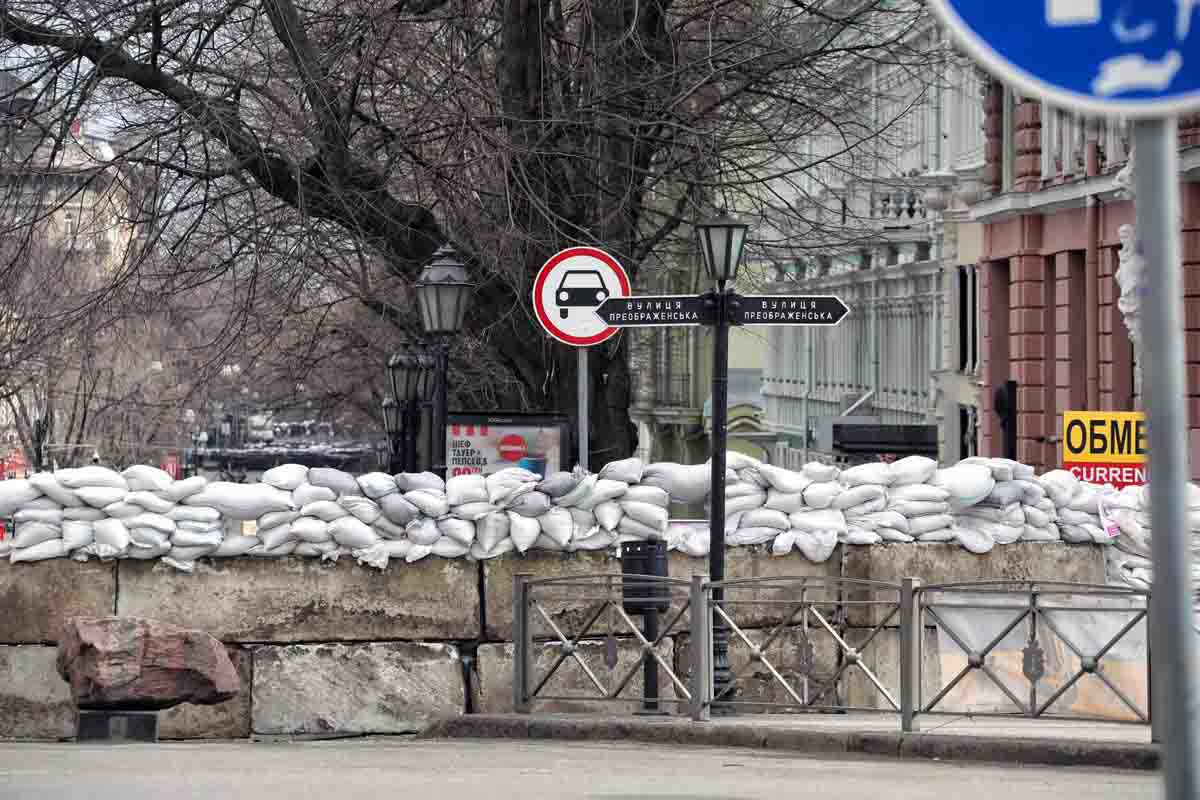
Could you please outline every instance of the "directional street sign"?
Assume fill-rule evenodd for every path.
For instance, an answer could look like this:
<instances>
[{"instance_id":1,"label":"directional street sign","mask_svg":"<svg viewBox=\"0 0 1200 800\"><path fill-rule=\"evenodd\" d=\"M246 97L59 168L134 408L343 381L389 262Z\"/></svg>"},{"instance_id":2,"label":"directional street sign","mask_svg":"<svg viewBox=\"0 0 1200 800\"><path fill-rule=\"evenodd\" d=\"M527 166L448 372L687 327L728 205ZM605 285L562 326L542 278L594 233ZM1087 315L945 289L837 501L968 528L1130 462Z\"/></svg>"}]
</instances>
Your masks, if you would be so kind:
<instances>
[{"instance_id":1,"label":"directional street sign","mask_svg":"<svg viewBox=\"0 0 1200 800\"><path fill-rule=\"evenodd\" d=\"M823 295L799 296L768 295L764 296L741 296L735 310L734 324L749 325L780 325L835 326L849 313L849 309L841 299L835 296Z\"/></svg>"},{"instance_id":2,"label":"directional street sign","mask_svg":"<svg viewBox=\"0 0 1200 800\"><path fill-rule=\"evenodd\" d=\"M993 0L930 0L932 8L967 52L1001 80L1064 109L1097 114L1121 114L1131 116L1163 116L1195 109L1200 101L1200 52L1190 34L1200 35L1200 0L1027 0L1006 6Z\"/></svg>"},{"instance_id":3,"label":"directional street sign","mask_svg":"<svg viewBox=\"0 0 1200 800\"><path fill-rule=\"evenodd\" d=\"M604 323L616 327L671 326L694 326L711 324L713 315L703 296L689 295L613 297L601 304L595 311Z\"/></svg>"}]
</instances>

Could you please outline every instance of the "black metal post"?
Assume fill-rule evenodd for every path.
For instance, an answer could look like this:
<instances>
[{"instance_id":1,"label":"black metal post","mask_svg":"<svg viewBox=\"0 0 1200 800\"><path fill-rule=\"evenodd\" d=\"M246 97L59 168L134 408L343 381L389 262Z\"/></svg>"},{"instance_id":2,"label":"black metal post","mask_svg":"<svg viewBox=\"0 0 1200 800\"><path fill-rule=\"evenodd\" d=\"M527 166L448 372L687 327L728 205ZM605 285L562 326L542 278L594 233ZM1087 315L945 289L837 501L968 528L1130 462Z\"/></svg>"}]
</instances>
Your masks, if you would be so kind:
<instances>
[{"instance_id":1,"label":"black metal post","mask_svg":"<svg viewBox=\"0 0 1200 800\"><path fill-rule=\"evenodd\" d=\"M725 563L725 483L727 436L728 370L729 321L727 295L724 280L719 280L715 298L714 355L712 385L712 433L709 572L711 582L724 581ZM723 589L717 587L711 596L714 604L713 622L714 714L732 714L732 707L722 707L714 703L733 700L734 690L728 652L729 642L729 631L714 609L723 603Z\"/></svg>"},{"instance_id":2,"label":"black metal post","mask_svg":"<svg viewBox=\"0 0 1200 800\"><path fill-rule=\"evenodd\" d=\"M448 416L448 389L449 341L443 336L438 339L436 345L437 373L432 433L433 448L431 450L432 471L444 479L448 477L447 470L446 430Z\"/></svg>"},{"instance_id":3,"label":"black metal post","mask_svg":"<svg viewBox=\"0 0 1200 800\"><path fill-rule=\"evenodd\" d=\"M659 684L658 663L651 653L647 653L644 658L643 711L653 714L659 712L659 695L658 688ZM643 634L647 641L653 646L659 635L659 620L657 608L651 605L647 605L642 612L643 624Z\"/></svg>"},{"instance_id":4,"label":"black metal post","mask_svg":"<svg viewBox=\"0 0 1200 800\"><path fill-rule=\"evenodd\" d=\"M405 419L404 436L402 443L401 471L410 472L418 472L418 439L421 417L421 403L419 399L413 399L405 403L402 415Z\"/></svg>"}]
</instances>

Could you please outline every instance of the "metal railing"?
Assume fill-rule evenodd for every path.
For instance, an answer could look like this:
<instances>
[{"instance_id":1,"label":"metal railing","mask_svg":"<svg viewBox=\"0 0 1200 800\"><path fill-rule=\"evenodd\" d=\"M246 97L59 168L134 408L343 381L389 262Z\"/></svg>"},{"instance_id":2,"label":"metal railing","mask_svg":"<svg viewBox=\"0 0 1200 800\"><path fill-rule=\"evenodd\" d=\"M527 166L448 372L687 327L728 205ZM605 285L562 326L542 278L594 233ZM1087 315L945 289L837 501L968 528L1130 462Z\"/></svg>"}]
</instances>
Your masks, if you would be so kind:
<instances>
[{"instance_id":1,"label":"metal railing","mask_svg":"<svg viewBox=\"0 0 1200 800\"><path fill-rule=\"evenodd\" d=\"M726 708L746 713L879 712L899 715L902 731L916 731L921 715L957 715L1151 722L1148 591L1057 581L995 580L924 585L912 578L891 582L813 576L734 579L715 583L700 574L687 579L607 574L538 579L516 575L514 606L514 707L526 713L538 703L640 701L634 679L648 657L672 694L658 699L701 721ZM660 593L666 610L656 636L647 637L628 611L625 587L634 583ZM731 697L714 697L713 641L716 635L727 637L731 677L738 691ZM556 688L570 670L584 690L562 695ZM1099 693L1126 713L1123 718L1097 712Z\"/></svg>"}]
</instances>

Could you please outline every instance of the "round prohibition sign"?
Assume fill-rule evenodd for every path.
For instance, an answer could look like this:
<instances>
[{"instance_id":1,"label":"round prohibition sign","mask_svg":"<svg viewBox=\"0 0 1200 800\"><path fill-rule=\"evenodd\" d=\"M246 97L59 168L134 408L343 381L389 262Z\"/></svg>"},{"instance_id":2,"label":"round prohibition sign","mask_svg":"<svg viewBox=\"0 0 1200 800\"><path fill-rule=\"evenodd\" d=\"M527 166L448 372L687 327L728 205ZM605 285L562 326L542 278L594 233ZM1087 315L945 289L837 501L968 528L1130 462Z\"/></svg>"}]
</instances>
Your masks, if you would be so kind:
<instances>
[{"instance_id":1,"label":"round prohibition sign","mask_svg":"<svg viewBox=\"0 0 1200 800\"><path fill-rule=\"evenodd\" d=\"M568 345L583 347L600 344L617 333L619 328L608 326L594 311L610 297L628 297L631 293L631 283L623 267L608 253L594 247L574 247L562 250L546 261L535 278L532 294L533 304L539 323L550 336Z\"/></svg>"}]
</instances>

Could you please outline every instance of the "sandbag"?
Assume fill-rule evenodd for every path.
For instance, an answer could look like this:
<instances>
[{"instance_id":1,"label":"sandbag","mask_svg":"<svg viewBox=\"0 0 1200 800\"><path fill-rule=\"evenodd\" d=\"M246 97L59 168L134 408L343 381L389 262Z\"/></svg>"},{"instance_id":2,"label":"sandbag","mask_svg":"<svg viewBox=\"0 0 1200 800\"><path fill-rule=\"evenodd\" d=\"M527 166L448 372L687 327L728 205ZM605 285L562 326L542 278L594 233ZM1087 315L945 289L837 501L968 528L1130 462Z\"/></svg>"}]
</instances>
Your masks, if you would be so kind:
<instances>
[{"instance_id":1,"label":"sandbag","mask_svg":"<svg viewBox=\"0 0 1200 800\"><path fill-rule=\"evenodd\" d=\"M318 501L306 505L299 510L300 516L306 516L315 517L327 522L332 522L347 516L350 516L349 512L338 503L333 501Z\"/></svg>"},{"instance_id":2,"label":"sandbag","mask_svg":"<svg viewBox=\"0 0 1200 800\"><path fill-rule=\"evenodd\" d=\"M708 555L710 547L710 532L707 527L700 525L689 526L677 545L679 550L694 558L700 558Z\"/></svg>"},{"instance_id":3,"label":"sandbag","mask_svg":"<svg viewBox=\"0 0 1200 800\"><path fill-rule=\"evenodd\" d=\"M858 484L845 489L833 499L832 508L843 510L859 506L879 500L884 500L886 506L886 491L882 486L873 484ZM843 472L843 476L847 473Z\"/></svg>"},{"instance_id":4,"label":"sandbag","mask_svg":"<svg viewBox=\"0 0 1200 800\"><path fill-rule=\"evenodd\" d=\"M273 550L287 542L293 540L291 523L285 523L265 530L261 529L257 530L257 536L263 544L264 548L268 550ZM186 543L180 539L187 535L182 533L173 538L173 543L181 545ZM198 544L203 542L187 542L193 544ZM217 544L221 540L218 536Z\"/></svg>"},{"instance_id":5,"label":"sandbag","mask_svg":"<svg viewBox=\"0 0 1200 800\"><path fill-rule=\"evenodd\" d=\"M488 494L487 500L494 505L502 505L515 500L523 494L534 490L539 479L532 473L526 470L517 468L506 468L485 477L485 483Z\"/></svg>"},{"instance_id":6,"label":"sandbag","mask_svg":"<svg viewBox=\"0 0 1200 800\"><path fill-rule=\"evenodd\" d=\"M476 538L476 527L474 523L452 517L448 517L437 522L437 529L441 532L442 536L462 545L464 556Z\"/></svg>"},{"instance_id":7,"label":"sandbag","mask_svg":"<svg viewBox=\"0 0 1200 800\"><path fill-rule=\"evenodd\" d=\"M644 541L664 538L666 525L660 531L660 529L644 524L628 516L623 516L617 528L617 533L624 535L635 537L637 540Z\"/></svg>"},{"instance_id":8,"label":"sandbag","mask_svg":"<svg viewBox=\"0 0 1200 800\"><path fill-rule=\"evenodd\" d=\"M509 519L509 535L512 540L517 551L523 553L531 548L541 531L540 526L536 519L527 517L511 512L505 512Z\"/></svg>"},{"instance_id":9,"label":"sandbag","mask_svg":"<svg viewBox=\"0 0 1200 800\"><path fill-rule=\"evenodd\" d=\"M814 483L818 483L833 482L837 480L840 472L838 467L817 462L810 462L805 464L802 470L802 474Z\"/></svg>"},{"instance_id":10,"label":"sandbag","mask_svg":"<svg viewBox=\"0 0 1200 800\"><path fill-rule=\"evenodd\" d=\"M159 514L166 514L176 507L175 503L151 492L145 491L135 491L127 494L123 502L139 506L149 512Z\"/></svg>"},{"instance_id":11,"label":"sandbag","mask_svg":"<svg viewBox=\"0 0 1200 800\"><path fill-rule=\"evenodd\" d=\"M778 528L770 527L755 527L751 528L740 528L725 538L728 546L750 546L763 544L773 541L781 532Z\"/></svg>"},{"instance_id":12,"label":"sandbag","mask_svg":"<svg viewBox=\"0 0 1200 800\"><path fill-rule=\"evenodd\" d=\"M568 552L571 545L561 545L555 540L546 535L545 531L542 531L532 546L531 550L535 550L557 552Z\"/></svg>"},{"instance_id":13,"label":"sandbag","mask_svg":"<svg viewBox=\"0 0 1200 800\"><path fill-rule=\"evenodd\" d=\"M796 533L790 530L782 532L773 540L772 547L772 556L786 556L795 548L796 540Z\"/></svg>"},{"instance_id":14,"label":"sandbag","mask_svg":"<svg viewBox=\"0 0 1200 800\"><path fill-rule=\"evenodd\" d=\"M889 497L887 510L894 511L906 517L914 518L927 515L946 514L950 512L949 504L944 502L930 502L901 500L896 501Z\"/></svg>"},{"instance_id":15,"label":"sandbag","mask_svg":"<svg viewBox=\"0 0 1200 800\"><path fill-rule=\"evenodd\" d=\"M330 523L328 527L329 534L340 546L351 549L359 549L371 546L379 541L379 537L372 528L353 516L344 516Z\"/></svg>"},{"instance_id":16,"label":"sandbag","mask_svg":"<svg viewBox=\"0 0 1200 800\"><path fill-rule=\"evenodd\" d=\"M1043 510L1035 506L1024 506L1023 511L1025 519L1025 523L1036 528L1046 528L1056 517L1052 517Z\"/></svg>"},{"instance_id":17,"label":"sandbag","mask_svg":"<svg viewBox=\"0 0 1200 800\"><path fill-rule=\"evenodd\" d=\"M406 527L395 523L390 520L385 516L380 516L372 525L373 529L381 536L389 540L399 540L407 538Z\"/></svg>"},{"instance_id":18,"label":"sandbag","mask_svg":"<svg viewBox=\"0 0 1200 800\"><path fill-rule=\"evenodd\" d=\"M382 514L391 522L397 525L406 525L418 516L420 510L400 494L394 494L383 497L379 502Z\"/></svg>"},{"instance_id":19,"label":"sandbag","mask_svg":"<svg viewBox=\"0 0 1200 800\"><path fill-rule=\"evenodd\" d=\"M423 515L437 519L447 515L449 511L449 505L444 495L432 490L413 490L405 493L404 498L419 510Z\"/></svg>"},{"instance_id":20,"label":"sandbag","mask_svg":"<svg viewBox=\"0 0 1200 800\"><path fill-rule=\"evenodd\" d=\"M293 501L298 507L322 500L335 501L338 497L337 493L333 490L327 487L314 486L306 482L301 485L292 491Z\"/></svg>"},{"instance_id":21,"label":"sandbag","mask_svg":"<svg viewBox=\"0 0 1200 800\"><path fill-rule=\"evenodd\" d=\"M312 486L328 488L340 496L349 496L361 494L361 490L354 476L339 469L322 467L309 468L306 478L307 482Z\"/></svg>"},{"instance_id":22,"label":"sandbag","mask_svg":"<svg viewBox=\"0 0 1200 800\"><path fill-rule=\"evenodd\" d=\"M271 512L262 516L257 521L258 528L269 528L292 522L299 518L301 515L300 511L282 511L278 512Z\"/></svg>"},{"instance_id":23,"label":"sandbag","mask_svg":"<svg viewBox=\"0 0 1200 800\"><path fill-rule=\"evenodd\" d=\"M572 537L573 541L584 539L596 533L599 526L593 512L574 508L564 509L570 514L573 526Z\"/></svg>"},{"instance_id":24,"label":"sandbag","mask_svg":"<svg viewBox=\"0 0 1200 800\"><path fill-rule=\"evenodd\" d=\"M469 554L472 559L479 561L486 560L499 557L513 550L514 545L511 539L506 536L500 540L491 548L484 548L478 538L470 549ZM505 512L499 512L499 515L506 516Z\"/></svg>"},{"instance_id":25,"label":"sandbag","mask_svg":"<svg viewBox=\"0 0 1200 800\"><path fill-rule=\"evenodd\" d=\"M118 473L112 470L101 466L90 465L83 467L57 470L54 475L61 485L69 489L77 490L83 487L99 487L118 488L124 491L129 491L128 481Z\"/></svg>"},{"instance_id":26,"label":"sandbag","mask_svg":"<svg viewBox=\"0 0 1200 800\"><path fill-rule=\"evenodd\" d=\"M130 538L127 528L120 520L108 518L93 523L95 544L109 546L119 553L124 551L130 546Z\"/></svg>"},{"instance_id":27,"label":"sandbag","mask_svg":"<svg viewBox=\"0 0 1200 800\"><path fill-rule=\"evenodd\" d=\"M176 503L181 503L189 497L200 492L207 486L208 482L204 476L197 475L183 480L174 481L167 489L159 491L163 497Z\"/></svg>"},{"instance_id":28,"label":"sandbag","mask_svg":"<svg viewBox=\"0 0 1200 800\"><path fill-rule=\"evenodd\" d=\"M453 508L471 503L489 502L488 486L485 477L479 474L456 475L447 480L445 492L449 505Z\"/></svg>"},{"instance_id":29,"label":"sandbag","mask_svg":"<svg viewBox=\"0 0 1200 800\"><path fill-rule=\"evenodd\" d=\"M946 489L936 486L926 484L894 486L887 491L889 502L905 501L947 503L951 495Z\"/></svg>"},{"instance_id":30,"label":"sandbag","mask_svg":"<svg viewBox=\"0 0 1200 800\"><path fill-rule=\"evenodd\" d=\"M536 518L547 512L551 506L551 499L546 495L536 491L530 491L519 498L506 509L526 517Z\"/></svg>"},{"instance_id":31,"label":"sandbag","mask_svg":"<svg viewBox=\"0 0 1200 800\"><path fill-rule=\"evenodd\" d=\"M444 536L432 545L432 554L439 557L449 559L460 558L466 555L470 552L470 545L455 540L447 536Z\"/></svg>"},{"instance_id":32,"label":"sandbag","mask_svg":"<svg viewBox=\"0 0 1200 800\"><path fill-rule=\"evenodd\" d=\"M1074 474L1065 470L1053 470L1042 475L1037 480L1057 507L1061 508L1069 505L1074 496L1081 490L1081 483Z\"/></svg>"},{"instance_id":33,"label":"sandbag","mask_svg":"<svg viewBox=\"0 0 1200 800\"><path fill-rule=\"evenodd\" d=\"M320 543L330 541L331 537L328 529L329 523L316 517L304 516L291 523L291 534L296 540L308 543Z\"/></svg>"},{"instance_id":34,"label":"sandbag","mask_svg":"<svg viewBox=\"0 0 1200 800\"><path fill-rule=\"evenodd\" d=\"M405 493L410 491L425 490L444 494L446 487L445 481L439 476L431 472L423 472L419 473L401 473L393 477L400 492Z\"/></svg>"},{"instance_id":35,"label":"sandbag","mask_svg":"<svg viewBox=\"0 0 1200 800\"><path fill-rule=\"evenodd\" d=\"M373 472L358 476L357 481L359 486L365 496L373 500L377 500L385 496L398 493L399 489L395 479L386 473L380 472Z\"/></svg>"},{"instance_id":36,"label":"sandbag","mask_svg":"<svg viewBox=\"0 0 1200 800\"><path fill-rule=\"evenodd\" d=\"M855 525L873 530L883 527L889 528L907 534L910 530L909 520L898 512L882 510L884 511L871 512L861 516L852 518L847 514L847 526Z\"/></svg>"},{"instance_id":37,"label":"sandbag","mask_svg":"<svg viewBox=\"0 0 1200 800\"><path fill-rule=\"evenodd\" d=\"M616 530L623 515L623 512L620 505L617 501L607 501L596 506L591 512L594 516L595 522L605 529L611 531Z\"/></svg>"},{"instance_id":38,"label":"sandbag","mask_svg":"<svg viewBox=\"0 0 1200 800\"><path fill-rule=\"evenodd\" d=\"M844 489L840 484L833 482L814 482L803 491L804 504L810 508L819 509L829 508Z\"/></svg>"},{"instance_id":39,"label":"sandbag","mask_svg":"<svg viewBox=\"0 0 1200 800\"><path fill-rule=\"evenodd\" d=\"M382 514L380 506L373 500L367 497L353 496L340 498L339 504L359 520L368 525L373 524Z\"/></svg>"},{"instance_id":40,"label":"sandbag","mask_svg":"<svg viewBox=\"0 0 1200 800\"><path fill-rule=\"evenodd\" d=\"M875 533L879 535L884 542L903 543L910 543L914 541L914 537L897 530L884 526L876 527Z\"/></svg>"},{"instance_id":41,"label":"sandbag","mask_svg":"<svg viewBox=\"0 0 1200 800\"><path fill-rule=\"evenodd\" d=\"M176 522L190 521L197 522L217 522L221 520L220 512L211 507L191 506L175 506L164 515Z\"/></svg>"},{"instance_id":42,"label":"sandbag","mask_svg":"<svg viewBox=\"0 0 1200 800\"><path fill-rule=\"evenodd\" d=\"M443 535L435 521L427 517L419 517L406 525L406 534L408 539L417 545L430 546Z\"/></svg>"},{"instance_id":43,"label":"sandbag","mask_svg":"<svg viewBox=\"0 0 1200 800\"><path fill-rule=\"evenodd\" d=\"M813 481L801 473L795 472L776 466L764 463L757 466L757 472L766 482L769 488L781 493L792 494L802 493Z\"/></svg>"},{"instance_id":44,"label":"sandbag","mask_svg":"<svg viewBox=\"0 0 1200 800\"><path fill-rule=\"evenodd\" d=\"M321 542L297 542L292 554L297 557L317 558L341 547L331 540Z\"/></svg>"},{"instance_id":45,"label":"sandbag","mask_svg":"<svg viewBox=\"0 0 1200 800\"><path fill-rule=\"evenodd\" d=\"M610 500L615 500L623 496L628 489L628 483L607 479L599 479L587 495L578 501L574 505L585 510L590 510L600 503Z\"/></svg>"},{"instance_id":46,"label":"sandbag","mask_svg":"<svg viewBox=\"0 0 1200 800\"><path fill-rule=\"evenodd\" d=\"M16 526L13 546L18 549L23 549L31 547L52 539L62 539L61 527L40 522L28 522Z\"/></svg>"},{"instance_id":47,"label":"sandbag","mask_svg":"<svg viewBox=\"0 0 1200 800\"><path fill-rule=\"evenodd\" d=\"M127 494L126 490L113 487L99 487L87 486L75 490L78 497L87 505L96 508L102 508L123 501Z\"/></svg>"},{"instance_id":48,"label":"sandbag","mask_svg":"<svg viewBox=\"0 0 1200 800\"><path fill-rule=\"evenodd\" d=\"M291 492L307 482L309 468L303 465L290 463L274 467L264 472L260 478L261 482L279 489Z\"/></svg>"},{"instance_id":49,"label":"sandbag","mask_svg":"<svg viewBox=\"0 0 1200 800\"><path fill-rule=\"evenodd\" d=\"M220 531L199 532L189 531L177 531L170 537L170 542L173 547L207 547L216 548L222 543L223 537ZM130 533L133 544L139 545L139 537L150 546L161 546L161 541L151 541L152 535L164 536L161 531L151 528L131 528ZM261 531L259 537L264 543L274 542L267 547L287 541L287 530L288 526L284 525L270 531L271 537L265 536Z\"/></svg>"},{"instance_id":50,"label":"sandbag","mask_svg":"<svg viewBox=\"0 0 1200 800\"><path fill-rule=\"evenodd\" d=\"M933 485L946 489L950 496L948 500L953 510L958 510L975 505L988 496L996 485L989 468L977 465L960 465L939 470L931 481Z\"/></svg>"},{"instance_id":51,"label":"sandbag","mask_svg":"<svg viewBox=\"0 0 1200 800\"><path fill-rule=\"evenodd\" d=\"M143 513L124 521L127 528L140 527L147 528L153 528L169 535L175 531L176 527L176 522L163 515L145 512Z\"/></svg>"},{"instance_id":52,"label":"sandbag","mask_svg":"<svg viewBox=\"0 0 1200 800\"><path fill-rule=\"evenodd\" d=\"M601 480L610 480L630 484L641 482L644 466L643 461L634 457L607 463L600 471L599 476Z\"/></svg>"},{"instance_id":53,"label":"sandbag","mask_svg":"<svg viewBox=\"0 0 1200 800\"><path fill-rule=\"evenodd\" d=\"M796 513L805 507L803 493L785 493L775 489L768 489L766 500L764 504L765 508L782 512L786 514Z\"/></svg>"},{"instance_id":54,"label":"sandbag","mask_svg":"<svg viewBox=\"0 0 1200 800\"><path fill-rule=\"evenodd\" d=\"M640 482L645 485L658 487L666 491L671 498L672 502L685 504L703 501L708 494L710 486L710 471L706 465L686 465L670 462L662 462L646 465Z\"/></svg>"},{"instance_id":55,"label":"sandbag","mask_svg":"<svg viewBox=\"0 0 1200 800\"><path fill-rule=\"evenodd\" d=\"M964 524L960 519L955 525L956 541L967 550L976 554L983 554L991 551L995 545L995 541L988 533L977 526L970 524ZM989 481L991 477L990 471L988 475Z\"/></svg>"},{"instance_id":56,"label":"sandbag","mask_svg":"<svg viewBox=\"0 0 1200 800\"><path fill-rule=\"evenodd\" d=\"M669 518L668 509L653 504L637 502L620 502L619 506L626 518L630 518L660 533L666 533Z\"/></svg>"},{"instance_id":57,"label":"sandbag","mask_svg":"<svg viewBox=\"0 0 1200 800\"><path fill-rule=\"evenodd\" d=\"M491 552L503 540L509 538L510 523L508 513L501 511L489 515L476 522L476 541L482 551Z\"/></svg>"},{"instance_id":58,"label":"sandbag","mask_svg":"<svg viewBox=\"0 0 1200 800\"><path fill-rule=\"evenodd\" d=\"M892 476L891 486L896 487L925 484L933 477L939 467L935 460L922 456L909 456L897 460L890 465L890 472Z\"/></svg>"},{"instance_id":59,"label":"sandbag","mask_svg":"<svg viewBox=\"0 0 1200 800\"><path fill-rule=\"evenodd\" d=\"M202 522L191 520L183 520L175 523L177 530L185 530L197 532L220 531L224 532L224 524L221 522ZM259 527L268 527L259 525ZM125 519L133 519L132 517Z\"/></svg>"},{"instance_id":60,"label":"sandbag","mask_svg":"<svg viewBox=\"0 0 1200 800\"><path fill-rule=\"evenodd\" d=\"M14 520L18 526L22 523L31 522L41 522L56 526L61 526L64 518L62 509L58 508L53 510L35 509L27 507L18 510L14 516Z\"/></svg>"},{"instance_id":61,"label":"sandbag","mask_svg":"<svg viewBox=\"0 0 1200 800\"><path fill-rule=\"evenodd\" d=\"M811 563L823 563L829 560L838 545L838 531L833 529L814 529L812 530L792 530L795 537L795 546Z\"/></svg>"},{"instance_id":62,"label":"sandbag","mask_svg":"<svg viewBox=\"0 0 1200 800\"><path fill-rule=\"evenodd\" d=\"M864 546L878 544L882 541L882 537L877 533L873 531L868 531L858 527L848 526L846 531L838 534L838 541L847 545Z\"/></svg>"},{"instance_id":63,"label":"sandbag","mask_svg":"<svg viewBox=\"0 0 1200 800\"><path fill-rule=\"evenodd\" d=\"M1023 494L1022 501L1029 505L1036 505L1044 500L1048 499L1045 488L1035 480L1018 480L1013 482L1021 487ZM1049 503L1053 506L1053 500Z\"/></svg>"},{"instance_id":64,"label":"sandbag","mask_svg":"<svg viewBox=\"0 0 1200 800\"><path fill-rule=\"evenodd\" d=\"M175 481L172 475L161 469L147 465L133 465L119 473L125 479L128 491L140 491L159 492L168 490Z\"/></svg>"},{"instance_id":65,"label":"sandbag","mask_svg":"<svg viewBox=\"0 0 1200 800\"><path fill-rule=\"evenodd\" d=\"M28 479L31 486L63 507L82 507L84 503L72 489L62 486L52 473L43 472L34 474Z\"/></svg>"},{"instance_id":66,"label":"sandbag","mask_svg":"<svg viewBox=\"0 0 1200 800\"><path fill-rule=\"evenodd\" d=\"M69 549L60 537L43 541L30 547L13 549L10 556L10 563L33 562L55 558L66 557L69 553Z\"/></svg>"},{"instance_id":67,"label":"sandbag","mask_svg":"<svg viewBox=\"0 0 1200 800\"><path fill-rule=\"evenodd\" d=\"M848 487L853 487L865 485L888 486L893 482L894 478L889 464L880 462L862 464L842 470L839 477L839 482Z\"/></svg>"},{"instance_id":68,"label":"sandbag","mask_svg":"<svg viewBox=\"0 0 1200 800\"><path fill-rule=\"evenodd\" d=\"M949 514L933 514L908 519L908 531L911 535L920 537L938 530L952 528L955 519Z\"/></svg>"},{"instance_id":69,"label":"sandbag","mask_svg":"<svg viewBox=\"0 0 1200 800\"><path fill-rule=\"evenodd\" d=\"M248 552L247 555L254 557L267 558L279 558L288 556L293 554L299 543L289 540L273 548L268 548L263 545Z\"/></svg>"},{"instance_id":70,"label":"sandbag","mask_svg":"<svg viewBox=\"0 0 1200 800\"><path fill-rule=\"evenodd\" d=\"M764 527L773 528L780 531L787 530L791 527L789 521L788 515L778 510L761 508L748 511L742 516L738 527L742 529Z\"/></svg>"},{"instance_id":71,"label":"sandbag","mask_svg":"<svg viewBox=\"0 0 1200 800\"><path fill-rule=\"evenodd\" d=\"M69 520L95 522L106 517L105 510L97 509L87 506L65 508L63 512L64 517L64 521Z\"/></svg>"},{"instance_id":72,"label":"sandbag","mask_svg":"<svg viewBox=\"0 0 1200 800\"><path fill-rule=\"evenodd\" d=\"M810 532L819 531L829 531L840 532L845 530L847 525L845 517L841 511L834 509L810 509L789 515L789 522L791 529Z\"/></svg>"},{"instance_id":73,"label":"sandbag","mask_svg":"<svg viewBox=\"0 0 1200 800\"><path fill-rule=\"evenodd\" d=\"M218 481L209 483L202 491L186 498L183 504L195 506L207 506L215 508L227 518L237 520L254 520L269 512L294 510L294 504L290 493L264 484L244 484Z\"/></svg>"},{"instance_id":74,"label":"sandbag","mask_svg":"<svg viewBox=\"0 0 1200 800\"><path fill-rule=\"evenodd\" d=\"M628 488L618 501L623 504L631 502L646 503L664 508L670 505L671 499L666 490L659 487L642 485L636 485Z\"/></svg>"},{"instance_id":75,"label":"sandbag","mask_svg":"<svg viewBox=\"0 0 1200 800\"><path fill-rule=\"evenodd\" d=\"M994 507L1007 506L1014 503L1020 503L1023 499L1025 493L1023 488L1013 481L997 482L991 492L977 505Z\"/></svg>"},{"instance_id":76,"label":"sandbag","mask_svg":"<svg viewBox=\"0 0 1200 800\"><path fill-rule=\"evenodd\" d=\"M487 501L467 503L456 507L451 507L450 511L451 515L463 520L473 522L489 514L502 509L488 502Z\"/></svg>"},{"instance_id":77,"label":"sandbag","mask_svg":"<svg viewBox=\"0 0 1200 800\"><path fill-rule=\"evenodd\" d=\"M566 548L572 540L574 532L574 525L572 514L566 509L554 507L541 516L537 518L543 537L549 538L560 548Z\"/></svg>"},{"instance_id":78,"label":"sandbag","mask_svg":"<svg viewBox=\"0 0 1200 800\"><path fill-rule=\"evenodd\" d=\"M564 496L574 489L582 479L582 475L577 475L571 472L560 471L549 475L537 485L536 489L554 499Z\"/></svg>"},{"instance_id":79,"label":"sandbag","mask_svg":"<svg viewBox=\"0 0 1200 800\"><path fill-rule=\"evenodd\" d=\"M953 542L957 540L957 532L953 525L944 527L940 527L934 530L925 532L918 535L914 534L918 542L929 543Z\"/></svg>"},{"instance_id":80,"label":"sandbag","mask_svg":"<svg viewBox=\"0 0 1200 800\"><path fill-rule=\"evenodd\" d=\"M94 540L94 528L92 522L68 520L63 523L61 537L68 550L75 550L90 545Z\"/></svg>"},{"instance_id":81,"label":"sandbag","mask_svg":"<svg viewBox=\"0 0 1200 800\"><path fill-rule=\"evenodd\" d=\"M1023 529L1020 541L1031 541L1036 542L1057 541L1061 540L1060 534L1056 525L1051 525L1040 527L1026 524Z\"/></svg>"},{"instance_id":82,"label":"sandbag","mask_svg":"<svg viewBox=\"0 0 1200 800\"><path fill-rule=\"evenodd\" d=\"M737 497L731 499L727 498L725 504L725 512L726 516L761 508L766 500L766 492L758 487L754 487L756 493Z\"/></svg>"}]
</instances>

